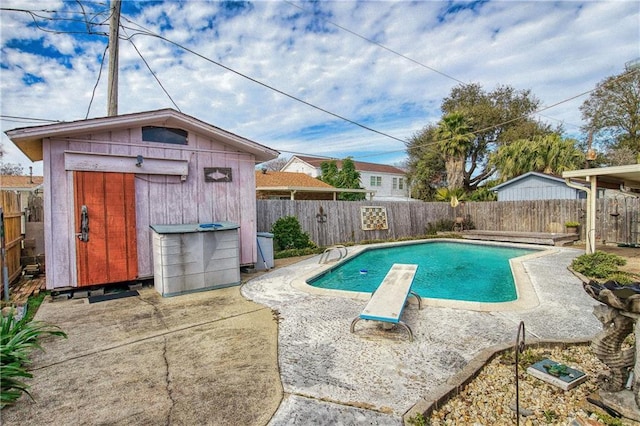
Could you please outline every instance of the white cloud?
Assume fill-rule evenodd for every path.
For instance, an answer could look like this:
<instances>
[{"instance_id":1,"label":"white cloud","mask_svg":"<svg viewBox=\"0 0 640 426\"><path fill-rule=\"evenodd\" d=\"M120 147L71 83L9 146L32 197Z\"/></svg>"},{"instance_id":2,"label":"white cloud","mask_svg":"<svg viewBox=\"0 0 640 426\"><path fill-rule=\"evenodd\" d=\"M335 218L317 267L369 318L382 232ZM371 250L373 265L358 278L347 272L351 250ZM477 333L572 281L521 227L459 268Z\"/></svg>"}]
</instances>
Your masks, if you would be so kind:
<instances>
[{"instance_id":1,"label":"white cloud","mask_svg":"<svg viewBox=\"0 0 640 426\"><path fill-rule=\"evenodd\" d=\"M221 2L166 2L162 4L139 2L137 11L125 8L123 25L134 27L128 19L196 52L248 76L325 109L404 140L440 116L440 102L458 82L479 82L487 91L502 83L529 90L547 106L592 89L604 78L621 72L625 62L638 56L639 13L638 2L490 2L451 12L450 2L342 2L299 3L305 11L281 1L256 2L241 11L226 9ZM137 35L132 39L175 102L186 113L276 149L330 156L367 156L362 161L399 161L402 143L351 125L248 80L158 38ZM31 19L23 13L1 11L2 77L2 115L70 120L84 119L98 74L99 61L107 41L105 37L46 33L27 26ZM174 107L129 43L123 40L120 49L120 113ZM566 123L565 129L575 132L581 123L579 108L585 96L545 111L540 119ZM39 40L72 58L69 65L8 46L9 40ZM23 1L3 2L3 7L39 9L79 10L76 3L45 0L29 3ZM106 67L91 108L91 116L106 115ZM326 18L367 38L372 39L439 72L409 61L321 20ZM27 162L3 134L8 161ZM30 86L22 80L26 72L45 80ZM2 130L26 125L3 119Z\"/></svg>"}]
</instances>

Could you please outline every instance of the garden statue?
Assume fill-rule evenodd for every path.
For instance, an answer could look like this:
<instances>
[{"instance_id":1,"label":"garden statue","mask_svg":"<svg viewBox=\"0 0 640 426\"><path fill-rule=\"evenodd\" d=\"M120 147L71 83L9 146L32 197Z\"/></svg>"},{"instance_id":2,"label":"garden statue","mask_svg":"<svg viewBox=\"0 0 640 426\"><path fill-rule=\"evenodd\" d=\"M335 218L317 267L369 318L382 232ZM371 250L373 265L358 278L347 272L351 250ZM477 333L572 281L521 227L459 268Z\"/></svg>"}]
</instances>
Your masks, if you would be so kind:
<instances>
[{"instance_id":1,"label":"garden statue","mask_svg":"<svg viewBox=\"0 0 640 426\"><path fill-rule=\"evenodd\" d=\"M640 286L636 284L622 286L612 281L602 284L593 281L584 284L585 291L596 300L605 304L594 307L594 315L603 323L603 330L593 340L591 346L596 356L610 368L610 374L599 379L600 397L605 404L622 415L636 421L640 421L640 361L640 328L638 320L640 316ZM633 345L624 342L631 333L636 333Z\"/></svg>"}]
</instances>

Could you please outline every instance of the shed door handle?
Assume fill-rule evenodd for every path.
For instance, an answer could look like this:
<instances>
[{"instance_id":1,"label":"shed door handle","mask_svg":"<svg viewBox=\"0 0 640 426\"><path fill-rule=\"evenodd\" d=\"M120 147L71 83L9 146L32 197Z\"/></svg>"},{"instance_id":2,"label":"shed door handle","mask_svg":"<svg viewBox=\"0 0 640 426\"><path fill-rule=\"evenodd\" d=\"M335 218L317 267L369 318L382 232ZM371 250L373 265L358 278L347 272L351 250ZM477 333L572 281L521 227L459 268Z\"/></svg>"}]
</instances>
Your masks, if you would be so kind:
<instances>
[{"instance_id":1,"label":"shed door handle","mask_svg":"<svg viewBox=\"0 0 640 426\"><path fill-rule=\"evenodd\" d=\"M89 230L89 222L88 209L86 205L81 205L81 217L80 232L76 235L79 240L84 242L88 242L89 238L88 234Z\"/></svg>"}]
</instances>

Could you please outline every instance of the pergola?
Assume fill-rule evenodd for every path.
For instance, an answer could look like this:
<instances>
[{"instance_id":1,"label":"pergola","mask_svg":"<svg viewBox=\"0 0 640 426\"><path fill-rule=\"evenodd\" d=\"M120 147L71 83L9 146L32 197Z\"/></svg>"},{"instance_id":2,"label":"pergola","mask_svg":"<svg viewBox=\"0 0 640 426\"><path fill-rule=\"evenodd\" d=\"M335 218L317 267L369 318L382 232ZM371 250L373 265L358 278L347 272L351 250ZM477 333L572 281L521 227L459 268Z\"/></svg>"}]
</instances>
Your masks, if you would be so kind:
<instances>
[{"instance_id":1,"label":"pergola","mask_svg":"<svg viewBox=\"0 0 640 426\"><path fill-rule=\"evenodd\" d=\"M587 192L586 239L586 254L595 253L596 202L597 194L597 187L608 188L614 188L626 192L640 192L640 164L635 164L631 165L586 169L563 172L562 176L568 186ZM590 183L590 187L577 186L569 180L573 178L580 178L585 180Z\"/></svg>"}]
</instances>

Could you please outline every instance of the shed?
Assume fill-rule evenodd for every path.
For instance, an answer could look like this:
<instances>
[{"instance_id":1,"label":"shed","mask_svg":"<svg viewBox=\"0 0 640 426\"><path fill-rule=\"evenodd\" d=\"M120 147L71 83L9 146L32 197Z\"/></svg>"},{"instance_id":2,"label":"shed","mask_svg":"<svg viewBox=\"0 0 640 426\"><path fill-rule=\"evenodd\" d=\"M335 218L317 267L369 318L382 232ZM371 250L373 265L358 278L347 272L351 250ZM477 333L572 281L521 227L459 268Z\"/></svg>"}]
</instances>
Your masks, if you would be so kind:
<instances>
[{"instance_id":1,"label":"shed","mask_svg":"<svg viewBox=\"0 0 640 426\"><path fill-rule=\"evenodd\" d=\"M491 189L497 193L497 201L512 201L535 200L560 199L582 199L586 198L585 192L571 187L567 186L564 179L553 175L536 172L528 172L507 181ZM575 183L588 187L584 181Z\"/></svg>"},{"instance_id":2,"label":"shed","mask_svg":"<svg viewBox=\"0 0 640 426\"><path fill-rule=\"evenodd\" d=\"M239 224L239 251L240 265L253 265L257 261L256 238L255 165L277 157L279 152L172 109L152 111L9 130L5 134L33 161L43 160L45 200L45 252L47 260L47 289L79 287L121 282L154 277L151 225L173 225L227 221Z\"/></svg>"}]
</instances>

